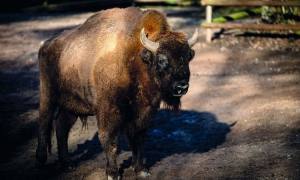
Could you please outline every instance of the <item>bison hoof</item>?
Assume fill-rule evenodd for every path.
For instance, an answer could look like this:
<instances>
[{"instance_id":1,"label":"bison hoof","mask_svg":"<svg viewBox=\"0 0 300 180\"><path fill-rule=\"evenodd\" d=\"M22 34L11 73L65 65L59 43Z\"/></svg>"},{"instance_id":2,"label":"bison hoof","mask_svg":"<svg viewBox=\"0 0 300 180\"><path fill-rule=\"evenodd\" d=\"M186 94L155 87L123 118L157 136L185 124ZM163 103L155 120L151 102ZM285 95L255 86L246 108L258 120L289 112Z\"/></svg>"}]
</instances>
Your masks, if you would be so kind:
<instances>
[{"instance_id":1,"label":"bison hoof","mask_svg":"<svg viewBox=\"0 0 300 180\"><path fill-rule=\"evenodd\" d=\"M138 174L137 172L137 176L140 178L147 178L151 176L151 173L148 171L144 171L146 170L142 171L141 170Z\"/></svg>"},{"instance_id":2,"label":"bison hoof","mask_svg":"<svg viewBox=\"0 0 300 180\"><path fill-rule=\"evenodd\" d=\"M66 171L69 172L71 172L75 170L76 168L75 164L74 163L70 161L70 162L65 163L61 163L62 168Z\"/></svg>"},{"instance_id":3,"label":"bison hoof","mask_svg":"<svg viewBox=\"0 0 300 180\"><path fill-rule=\"evenodd\" d=\"M35 165L38 169L43 169L45 166L47 159L47 155L41 155L43 156L37 155L36 154Z\"/></svg>"},{"instance_id":4,"label":"bison hoof","mask_svg":"<svg viewBox=\"0 0 300 180\"><path fill-rule=\"evenodd\" d=\"M43 170L45 166L45 162L47 161L40 161L36 159L35 161L35 165L38 169Z\"/></svg>"},{"instance_id":5,"label":"bison hoof","mask_svg":"<svg viewBox=\"0 0 300 180\"><path fill-rule=\"evenodd\" d=\"M110 180L121 180L121 177L119 175L115 176L111 175L108 175L107 179Z\"/></svg>"}]
</instances>

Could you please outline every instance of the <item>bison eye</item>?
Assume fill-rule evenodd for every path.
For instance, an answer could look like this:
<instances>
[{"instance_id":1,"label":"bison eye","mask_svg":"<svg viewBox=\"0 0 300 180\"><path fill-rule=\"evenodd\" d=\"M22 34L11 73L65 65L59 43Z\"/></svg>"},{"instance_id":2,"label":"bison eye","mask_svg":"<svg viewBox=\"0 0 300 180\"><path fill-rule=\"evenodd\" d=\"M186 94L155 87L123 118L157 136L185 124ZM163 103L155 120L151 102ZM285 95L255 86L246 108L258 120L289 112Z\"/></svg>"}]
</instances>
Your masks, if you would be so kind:
<instances>
[{"instance_id":1,"label":"bison eye","mask_svg":"<svg viewBox=\"0 0 300 180\"><path fill-rule=\"evenodd\" d=\"M168 59L166 55L162 54L158 54L157 65L157 69L160 71L165 69L168 65Z\"/></svg>"},{"instance_id":2,"label":"bison eye","mask_svg":"<svg viewBox=\"0 0 300 180\"><path fill-rule=\"evenodd\" d=\"M195 51L191 49L190 56L190 61L194 58L195 54Z\"/></svg>"}]
</instances>

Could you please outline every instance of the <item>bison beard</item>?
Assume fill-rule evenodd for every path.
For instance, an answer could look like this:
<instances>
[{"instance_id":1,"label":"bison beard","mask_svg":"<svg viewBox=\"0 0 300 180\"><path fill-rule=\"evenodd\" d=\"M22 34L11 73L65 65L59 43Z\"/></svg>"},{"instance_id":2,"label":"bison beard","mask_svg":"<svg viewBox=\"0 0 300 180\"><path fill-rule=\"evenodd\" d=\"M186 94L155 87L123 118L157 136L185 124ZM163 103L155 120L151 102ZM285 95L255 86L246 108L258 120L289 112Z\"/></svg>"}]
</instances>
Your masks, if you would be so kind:
<instances>
[{"instance_id":1,"label":"bison beard","mask_svg":"<svg viewBox=\"0 0 300 180\"><path fill-rule=\"evenodd\" d=\"M59 161L62 167L73 168L68 152L68 135L71 128L79 117L85 126L87 122L87 116L96 116L99 130L99 139L107 158L106 174L108 179L121 179L116 160L121 133L125 134L132 151L132 167L138 177L149 177L151 173L143 166L142 147L144 138L148 124L160 107L161 101L165 108L178 113L180 109L180 97L188 91L188 83L190 75L189 64L195 52L190 48L196 43L198 36L198 31L188 40L183 33L172 31L167 22L166 16L155 10L149 10L143 11L138 8L131 7L124 9L110 9L96 13L80 26L62 33L47 40L39 50L40 86L40 109L38 143L36 154L36 165L40 168L44 167L47 159L47 149L51 153L51 131L54 118L55 124Z\"/></svg>"},{"instance_id":2,"label":"bison beard","mask_svg":"<svg viewBox=\"0 0 300 180\"><path fill-rule=\"evenodd\" d=\"M176 114L178 114L179 113L181 104L180 97L175 97L171 95L167 94L165 95L163 95L163 106L164 108L173 112Z\"/></svg>"}]
</instances>

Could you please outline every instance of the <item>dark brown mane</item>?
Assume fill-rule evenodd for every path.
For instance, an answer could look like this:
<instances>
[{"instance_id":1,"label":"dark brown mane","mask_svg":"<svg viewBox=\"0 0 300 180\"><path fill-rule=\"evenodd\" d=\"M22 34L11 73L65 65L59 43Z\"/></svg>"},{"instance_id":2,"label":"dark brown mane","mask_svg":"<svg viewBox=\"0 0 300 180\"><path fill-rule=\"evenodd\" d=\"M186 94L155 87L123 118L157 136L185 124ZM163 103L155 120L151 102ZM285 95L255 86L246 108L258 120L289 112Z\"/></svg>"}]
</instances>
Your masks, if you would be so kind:
<instances>
[{"instance_id":1,"label":"dark brown mane","mask_svg":"<svg viewBox=\"0 0 300 180\"><path fill-rule=\"evenodd\" d=\"M185 43L187 41L187 37L184 33L175 31L168 31L159 38L161 39L168 39L168 41L172 41L174 42L176 41L181 43Z\"/></svg>"}]
</instances>

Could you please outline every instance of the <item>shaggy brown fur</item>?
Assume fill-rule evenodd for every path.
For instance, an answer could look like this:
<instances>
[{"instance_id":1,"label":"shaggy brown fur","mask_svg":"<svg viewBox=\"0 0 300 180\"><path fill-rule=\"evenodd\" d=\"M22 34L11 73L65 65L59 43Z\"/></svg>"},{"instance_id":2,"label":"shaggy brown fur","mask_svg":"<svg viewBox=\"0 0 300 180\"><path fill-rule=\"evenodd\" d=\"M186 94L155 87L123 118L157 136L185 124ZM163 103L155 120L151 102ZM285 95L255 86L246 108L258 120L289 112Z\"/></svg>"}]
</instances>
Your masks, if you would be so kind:
<instances>
[{"instance_id":1,"label":"shaggy brown fur","mask_svg":"<svg viewBox=\"0 0 300 180\"><path fill-rule=\"evenodd\" d=\"M36 164L40 167L46 163L47 155L47 146L51 151L51 135L52 121L55 112L58 108L58 114L55 120L59 159L62 166L72 167L69 157L67 142L69 130L79 116L85 123L87 116L96 115L99 128L99 138L103 148L107 155L107 175L113 179L120 177L116 162L116 155L121 133L125 133L133 154L133 167L138 176L146 176L150 175L143 165L141 151L143 140L148 124L159 108L162 100L168 108L178 112L180 108L180 96L186 93L187 87L183 92L174 88L176 84L188 84L190 73L188 65L194 54L187 42L187 38L182 32L173 32L167 22L165 15L155 10L142 11L138 8L131 7L124 9L112 9L98 12L89 18L81 25L69 31L65 31L59 35L46 41L39 51L40 75L40 112L38 145L36 153ZM140 41L140 32L144 27L150 41L159 42L159 47L155 53L144 48Z\"/></svg>"}]
</instances>

